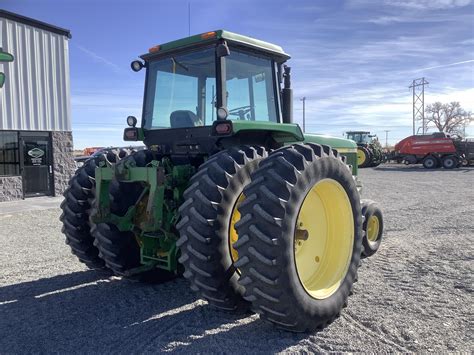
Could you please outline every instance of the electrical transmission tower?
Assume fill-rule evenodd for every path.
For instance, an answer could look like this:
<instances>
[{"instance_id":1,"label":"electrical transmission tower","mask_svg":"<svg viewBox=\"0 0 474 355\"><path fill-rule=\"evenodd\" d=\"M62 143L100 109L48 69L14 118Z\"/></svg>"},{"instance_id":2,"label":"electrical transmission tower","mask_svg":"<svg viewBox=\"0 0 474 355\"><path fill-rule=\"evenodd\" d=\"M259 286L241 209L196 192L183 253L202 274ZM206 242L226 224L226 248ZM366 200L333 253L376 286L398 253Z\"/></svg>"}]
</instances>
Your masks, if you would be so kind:
<instances>
[{"instance_id":1,"label":"electrical transmission tower","mask_svg":"<svg viewBox=\"0 0 474 355\"><path fill-rule=\"evenodd\" d=\"M424 135L426 131L425 117L424 114L424 86L429 84L424 78L414 79L411 86L408 88L412 88L413 96L413 135L416 135L415 128L415 123L418 118L422 121L422 131Z\"/></svg>"}]
</instances>

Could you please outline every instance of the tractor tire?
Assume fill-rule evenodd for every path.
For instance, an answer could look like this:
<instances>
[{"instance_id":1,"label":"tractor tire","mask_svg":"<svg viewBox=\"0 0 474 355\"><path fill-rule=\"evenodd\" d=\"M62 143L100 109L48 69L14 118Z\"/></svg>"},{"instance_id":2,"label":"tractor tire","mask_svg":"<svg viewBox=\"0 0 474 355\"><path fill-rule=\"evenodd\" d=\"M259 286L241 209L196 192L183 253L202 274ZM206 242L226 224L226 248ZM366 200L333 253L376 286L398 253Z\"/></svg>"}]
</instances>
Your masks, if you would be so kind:
<instances>
[{"instance_id":1,"label":"tractor tire","mask_svg":"<svg viewBox=\"0 0 474 355\"><path fill-rule=\"evenodd\" d=\"M95 238L94 244L99 251L99 255L104 261L106 266L112 270L116 276L123 276L129 279L147 282L162 282L170 280L174 278L175 274L162 269L157 268L139 273L130 274L130 270L135 269L141 266L140 253L140 247L133 232L121 232L114 224L108 223L100 223L92 228L91 232ZM124 216L128 209L136 203L144 188L142 184L138 182L128 183L115 180L111 182L109 191L110 197L110 212L120 216ZM153 154L148 150L141 150L132 154L119 163L124 163L128 162L134 164L138 167L144 167L154 159Z\"/></svg>"},{"instance_id":2,"label":"tractor tire","mask_svg":"<svg viewBox=\"0 0 474 355\"><path fill-rule=\"evenodd\" d=\"M431 155L428 155L428 156L424 158L423 163L424 168L429 169L433 169L438 168L439 164L439 162L437 158Z\"/></svg>"},{"instance_id":3,"label":"tractor tire","mask_svg":"<svg viewBox=\"0 0 474 355\"><path fill-rule=\"evenodd\" d=\"M71 252L78 257L78 259L88 267L92 269L100 269L105 267L105 264L99 255L99 251L94 245L94 238L90 231L95 225L88 220L92 202L95 197L95 169L101 161L107 161L112 164L118 161L129 154L129 151L121 149L112 149L100 155L89 158L82 167L76 170L75 175L70 179L68 187L64 193L64 199L61 205L62 213L59 220L63 223L62 231L66 238L66 243L71 248Z\"/></svg>"},{"instance_id":4,"label":"tractor tire","mask_svg":"<svg viewBox=\"0 0 474 355\"><path fill-rule=\"evenodd\" d=\"M383 216L382 212L380 208L374 201L368 200L361 200L362 214L364 218L364 221L362 226L364 234L362 241L362 253L361 258L369 257L376 253L380 246L382 240L383 232Z\"/></svg>"},{"instance_id":5,"label":"tractor tire","mask_svg":"<svg viewBox=\"0 0 474 355\"><path fill-rule=\"evenodd\" d=\"M184 194L185 200L179 210L181 219L177 226L180 236L177 244L181 253L180 261L185 267L184 277L190 281L192 290L196 292L211 305L222 310L241 313L247 311L250 304L243 299L244 287L238 284L239 272L233 264L237 259L236 251L232 248L232 244L238 240L234 225L241 218L237 208L242 200L242 192L244 188L250 181L250 175L257 169L260 162L266 155L265 149L260 147L242 146L225 150L218 153L201 165L197 173L191 178L189 187Z\"/></svg>"},{"instance_id":6,"label":"tractor tire","mask_svg":"<svg viewBox=\"0 0 474 355\"><path fill-rule=\"evenodd\" d=\"M442 158L442 164L443 168L448 169L453 169L459 166L459 159L456 157L452 155L450 155Z\"/></svg>"},{"instance_id":7,"label":"tractor tire","mask_svg":"<svg viewBox=\"0 0 474 355\"><path fill-rule=\"evenodd\" d=\"M359 193L351 172L338 153L329 147L312 144L296 144L275 150L261 163L259 168L252 176L252 181L244 190L245 199L239 208L242 217L236 226L239 237L234 246L237 250L239 258L235 265L240 270L241 276L239 282L245 289L244 298L252 303L252 307L262 318L285 330L297 332L313 331L324 328L335 320L346 305L353 286L357 279L362 243L362 218Z\"/></svg>"},{"instance_id":8,"label":"tractor tire","mask_svg":"<svg viewBox=\"0 0 474 355\"><path fill-rule=\"evenodd\" d=\"M361 168L369 167L371 163L372 159L372 155L370 151L370 150L365 147L357 147L357 149L358 167Z\"/></svg>"}]
</instances>

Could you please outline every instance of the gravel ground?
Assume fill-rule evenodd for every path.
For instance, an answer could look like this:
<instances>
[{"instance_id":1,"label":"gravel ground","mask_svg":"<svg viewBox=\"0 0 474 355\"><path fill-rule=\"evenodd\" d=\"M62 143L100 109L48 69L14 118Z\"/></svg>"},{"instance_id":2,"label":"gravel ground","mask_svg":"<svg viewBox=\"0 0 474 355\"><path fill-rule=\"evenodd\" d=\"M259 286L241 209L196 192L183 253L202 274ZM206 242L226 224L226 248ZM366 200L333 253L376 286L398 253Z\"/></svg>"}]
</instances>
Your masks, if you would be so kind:
<instances>
[{"instance_id":1,"label":"gravel ground","mask_svg":"<svg viewBox=\"0 0 474 355\"><path fill-rule=\"evenodd\" d=\"M196 298L182 279L159 285L150 285L131 282L86 269L71 255L60 231L59 209L52 209L0 215L0 353L51 352L72 353L112 352L116 353L172 351L189 352L213 352L348 351L352 352L473 351L473 312L474 168L464 168L453 171L440 170L430 171L417 167L387 165L361 171L361 177L365 185L363 197L377 200L385 212L385 239L378 253L362 263L354 294L341 317L327 329L315 334L293 334L280 331L252 316L238 316L217 312Z\"/></svg>"}]
</instances>

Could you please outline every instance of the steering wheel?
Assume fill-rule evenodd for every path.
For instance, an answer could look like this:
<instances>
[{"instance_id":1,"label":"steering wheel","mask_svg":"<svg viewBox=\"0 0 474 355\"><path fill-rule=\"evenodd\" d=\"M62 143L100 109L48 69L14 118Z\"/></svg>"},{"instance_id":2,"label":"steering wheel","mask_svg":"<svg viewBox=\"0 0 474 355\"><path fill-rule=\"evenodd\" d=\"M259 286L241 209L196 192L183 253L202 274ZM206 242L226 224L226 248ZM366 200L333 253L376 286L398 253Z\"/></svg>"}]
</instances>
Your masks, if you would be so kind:
<instances>
[{"instance_id":1,"label":"steering wheel","mask_svg":"<svg viewBox=\"0 0 474 355\"><path fill-rule=\"evenodd\" d=\"M240 107L239 107L229 110L228 114L232 116L237 116L240 118L238 119L244 120L246 119L245 116L247 113L251 112L252 108L252 106L248 105Z\"/></svg>"}]
</instances>

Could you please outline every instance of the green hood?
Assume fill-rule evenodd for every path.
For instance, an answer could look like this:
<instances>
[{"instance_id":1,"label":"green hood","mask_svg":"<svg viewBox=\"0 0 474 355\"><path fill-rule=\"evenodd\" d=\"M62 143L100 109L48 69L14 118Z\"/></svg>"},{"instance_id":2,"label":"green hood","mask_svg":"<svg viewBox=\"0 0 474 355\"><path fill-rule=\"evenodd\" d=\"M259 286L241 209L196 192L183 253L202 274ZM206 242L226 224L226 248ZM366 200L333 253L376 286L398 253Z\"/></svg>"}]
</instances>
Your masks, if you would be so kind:
<instances>
[{"instance_id":1,"label":"green hood","mask_svg":"<svg viewBox=\"0 0 474 355\"><path fill-rule=\"evenodd\" d=\"M308 134L304 134L304 143L312 143L323 144L328 145L342 153L345 152L352 152L357 153L357 146L355 142L351 140L326 135Z\"/></svg>"}]
</instances>

